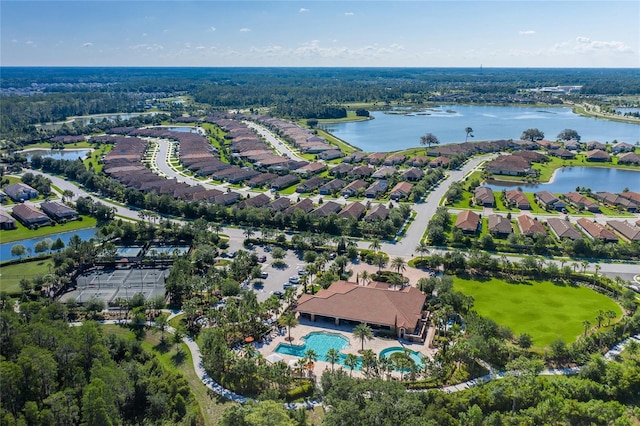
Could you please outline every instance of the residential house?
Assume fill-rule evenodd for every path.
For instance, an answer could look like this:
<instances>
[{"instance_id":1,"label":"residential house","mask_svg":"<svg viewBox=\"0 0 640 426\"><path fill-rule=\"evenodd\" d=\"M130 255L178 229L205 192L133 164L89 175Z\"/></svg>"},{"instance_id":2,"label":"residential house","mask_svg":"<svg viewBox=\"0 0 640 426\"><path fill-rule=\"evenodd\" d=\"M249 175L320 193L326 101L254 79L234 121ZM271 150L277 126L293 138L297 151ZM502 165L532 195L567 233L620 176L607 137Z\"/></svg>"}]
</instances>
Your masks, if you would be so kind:
<instances>
[{"instance_id":1,"label":"residential house","mask_svg":"<svg viewBox=\"0 0 640 426\"><path fill-rule=\"evenodd\" d=\"M13 201L17 202L21 202L27 200L33 199L38 197L38 191L30 186L20 182L5 186L4 191Z\"/></svg>"},{"instance_id":2,"label":"residential house","mask_svg":"<svg viewBox=\"0 0 640 426\"><path fill-rule=\"evenodd\" d=\"M518 215L517 219L518 225L522 234L525 236L530 237L534 236L536 234L540 234L547 235L547 231L541 222L527 215Z\"/></svg>"},{"instance_id":3,"label":"residential house","mask_svg":"<svg viewBox=\"0 0 640 426\"><path fill-rule=\"evenodd\" d=\"M294 213L296 210L300 210L304 212L304 213L308 213L313 210L314 206L313 202L310 198L306 198L287 208L283 213L290 214Z\"/></svg>"},{"instance_id":4,"label":"residential house","mask_svg":"<svg viewBox=\"0 0 640 426\"><path fill-rule=\"evenodd\" d=\"M237 207L241 209L249 207L259 208L264 206L270 203L271 201L270 197L265 194L260 194L253 197L247 198L238 203Z\"/></svg>"},{"instance_id":5,"label":"residential house","mask_svg":"<svg viewBox=\"0 0 640 426\"><path fill-rule=\"evenodd\" d=\"M385 165L392 166L401 164L406 160L406 156L401 154L392 154L384 159L383 164Z\"/></svg>"},{"instance_id":6,"label":"residential house","mask_svg":"<svg viewBox=\"0 0 640 426\"><path fill-rule=\"evenodd\" d=\"M516 208L523 210L530 210L531 208L530 202L523 192L518 190L509 190L505 192L505 197L509 205Z\"/></svg>"},{"instance_id":7,"label":"residential house","mask_svg":"<svg viewBox=\"0 0 640 426\"><path fill-rule=\"evenodd\" d=\"M331 195L339 191L345 186L346 182L341 179L334 179L322 185L318 190L318 193L322 195Z\"/></svg>"},{"instance_id":8,"label":"residential house","mask_svg":"<svg viewBox=\"0 0 640 426\"><path fill-rule=\"evenodd\" d=\"M343 197L347 198L352 197L357 195L360 190L364 191L369 184L366 181L358 179L350 183L342 189L341 193Z\"/></svg>"},{"instance_id":9,"label":"residential house","mask_svg":"<svg viewBox=\"0 0 640 426\"><path fill-rule=\"evenodd\" d=\"M636 242L640 241L640 227L637 227L626 221L618 220L611 220L607 222L607 226L615 232L619 236L624 240L628 242Z\"/></svg>"},{"instance_id":10,"label":"residential house","mask_svg":"<svg viewBox=\"0 0 640 426\"><path fill-rule=\"evenodd\" d=\"M482 207L495 207L495 197L493 192L491 188L483 186L478 186L474 191L474 205Z\"/></svg>"},{"instance_id":11,"label":"residential house","mask_svg":"<svg viewBox=\"0 0 640 426\"><path fill-rule=\"evenodd\" d=\"M578 209L582 210L586 210L590 212L596 213L600 212L600 208L596 202L589 199L581 194L575 192L572 192L561 195L564 199Z\"/></svg>"},{"instance_id":12,"label":"residential house","mask_svg":"<svg viewBox=\"0 0 640 426\"><path fill-rule=\"evenodd\" d=\"M262 173L250 179L247 183L248 187L255 188L260 187L264 185L268 185L279 176L277 174L269 173Z\"/></svg>"},{"instance_id":13,"label":"residential house","mask_svg":"<svg viewBox=\"0 0 640 426\"><path fill-rule=\"evenodd\" d=\"M358 202L352 202L343 209L338 213L338 217L343 218L350 219L359 220L366 209L364 205Z\"/></svg>"},{"instance_id":14,"label":"residential house","mask_svg":"<svg viewBox=\"0 0 640 426\"><path fill-rule=\"evenodd\" d=\"M366 157L366 161L370 164L381 164L384 160L388 154L389 153L381 152L375 152L370 154Z\"/></svg>"},{"instance_id":15,"label":"residential house","mask_svg":"<svg viewBox=\"0 0 640 426\"><path fill-rule=\"evenodd\" d=\"M429 167L434 168L439 167L448 168L451 162L450 158L448 158L444 156L439 156L429 162Z\"/></svg>"},{"instance_id":16,"label":"residential house","mask_svg":"<svg viewBox=\"0 0 640 426\"><path fill-rule=\"evenodd\" d=\"M395 174L397 171L396 167L390 166L383 166L374 172L371 176L372 178L377 179L386 179L390 177Z\"/></svg>"},{"instance_id":17,"label":"residential house","mask_svg":"<svg viewBox=\"0 0 640 426\"><path fill-rule=\"evenodd\" d=\"M543 162L548 160L548 157L545 155L536 151L522 151L514 153L510 156L520 157L524 159L530 163L533 162Z\"/></svg>"},{"instance_id":18,"label":"residential house","mask_svg":"<svg viewBox=\"0 0 640 426\"><path fill-rule=\"evenodd\" d=\"M369 166L360 166L353 169L350 174L355 177L358 178L363 178L370 177L373 173L375 170L373 167Z\"/></svg>"},{"instance_id":19,"label":"residential house","mask_svg":"<svg viewBox=\"0 0 640 426\"><path fill-rule=\"evenodd\" d=\"M47 201L40 204L41 210L45 213L51 218L57 222L62 222L66 221L75 220L78 218L78 212L62 203L54 201L50 202Z\"/></svg>"},{"instance_id":20,"label":"residential house","mask_svg":"<svg viewBox=\"0 0 640 426\"><path fill-rule=\"evenodd\" d=\"M635 148L634 146L628 143L624 142L620 142L616 144L614 144L611 148L611 152L617 154L627 152L634 152Z\"/></svg>"},{"instance_id":21,"label":"residential house","mask_svg":"<svg viewBox=\"0 0 640 426\"><path fill-rule=\"evenodd\" d=\"M420 169L416 167L411 168L405 171L401 174L400 178L404 180L413 182L418 181L424 176L424 172Z\"/></svg>"},{"instance_id":22,"label":"residential house","mask_svg":"<svg viewBox=\"0 0 640 426\"><path fill-rule=\"evenodd\" d=\"M594 221L592 221L586 218L582 217L577 220L577 223L590 238L600 240L604 242L608 242L617 243L619 238L611 231L604 226Z\"/></svg>"},{"instance_id":23,"label":"residential house","mask_svg":"<svg viewBox=\"0 0 640 426\"><path fill-rule=\"evenodd\" d=\"M581 147L580 143L578 141L574 140L564 141L564 148L568 150L575 151L579 151Z\"/></svg>"},{"instance_id":24,"label":"residential house","mask_svg":"<svg viewBox=\"0 0 640 426\"><path fill-rule=\"evenodd\" d=\"M354 167L352 165L344 163L341 163L330 169L328 173L329 175L341 178L347 176L352 171Z\"/></svg>"},{"instance_id":25,"label":"residential house","mask_svg":"<svg viewBox=\"0 0 640 426\"><path fill-rule=\"evenodd\" d=\"M586 142L586 148L588 151L595 150L599 150L606 151L606 145L602 143L596 141Z\"/></svg>"},{"instance_id":26,"label":"residential house","mask_svg":"<svg viewBox=\"0 0 640 426\"><path fill-rule=\"evenodd\" d=\"M476 213L470 210L464 210L458 214L456 220L455 226L459 229L466 233L476 233L480 231L481 227L481 223L480 216Z\"/></svg>"},{"instance_id":27,"label":"residential house","mask_svg":"<svg viewBox=\"0 0 640 426\"><path fill-rule=\"evenodd\" d=\"M407 163L408 164L415 167L422 167L430 163L431 159L431 158L425 155L418 155L408 160Z\"/></svg>"},{"instance_id":28,"label":"residential house","mask_svg":"<svg viewBox=\"0 0 640 426\"><path fill-rule=\"evenodd\" d=\"M501 175L523 176L528 174L532 171L529 161L521 157L513 156L508 156L500 156L486 165L486 169L489 173Z\"/></svg>"},{"instance_id":29,"label":"residential house","mask_svg":"<svg viewBox=\"0 0 640 426\"><path fill-rule=\"evenodd\" d=\"M230 191L214 197L213 202L215 204L226 206L233 204L240 200L242 197L240 193Z\"/></svg>"},{"instance_id":30,"label":"residential house","mask_svg":"<svg viewBox=\"0 0 640 426\"><path fill-rule=\"evenodd\" d=\"M507 236L513 232L513 228L510 220L500 215L495 214L491 214L488 218L488 229L489 233L497 237L503 238Z\"/></svg>"},{"instance_id":31,"label":"residential house","mask_svg":"<svg viewBox=\"0 0 640 426\"><path fill-rule=\"evenodd\" d=\"M597 149L595 149L588 151L586 155L587 161L594 162L606 162L610 160L610 155L605 151Z\"/></svg>"},{"instance_id":32,"label":"residential house","mask_svg":"<svg viewBox=\"0 0 640 426\"><path fill-rule=\"evenodd\" d=\"M287 197L279 197L269 203L267 207L268 208L274 212L280 212L286 209L290 206L291 202L291 200Z\"/></svg>"},{"instance_id":33,"label":"residential house","mask_svg":"<svg viewBox=\"0 0 640 426\"><path fill-rule=\"evenodd\" d=\"M345 157L341 160L345 163L359 163L365 159L366 158L366 154L360 151L356 151L352 153Z\"/></svg>"},{"instance_id":34,"label":"residential house","mask_svg":"<svg viewBox=\"0 0 640 426\"><path fill-rule=\"evenodd\" d=\"M321 217L328 217L330 214L340 212L342 205L333 201L326 201L321 205L310 213Z\"/></svg>"},{"instance_id":35,"label":"residential house","mask_svg":"<svg viewBox=\"0 0 640 426\"><path fill-rule=\"evenodd\" d=\"M640 154L637 154L632 152L628 152L623 154L618 157L618 164L635 165L640 165Z\"/></svg>"},{"instance_id":36,"label":"residential house","mask_svg":"<svg viewBox=\"0 0 640 426\"><path fill-rule=\"evenodd\" d=\"M331 150L324 151L318 154L318 158L327 161L343 157L344 154L339 150L335 149L329 149Z\"/></svg>"},{"instance_id":37,"label":"residential house","mask_svg":"<svg viewBox=\"0 0 640 426\"><path fill-rule=\"evenodd\" d=\"M413 187L413 184L406 182L399 182L391 189L390 194L390 199L395 200L399 200L405 198L409 196Z\"/></svg>"},{"instance_id":38,"label":"residential house","mask_svg":"<svg viewBox=\"0 0 640 426\"><path fill-rule=\"evenodd\" d=\"M314 191L326 183L326 179L321 177L315 176L300 184L296 188L296 192L301 193L306 193Z\"/></svg>"},{"instance_id":39,"label":"residential house","mask_svg":"<svg viewBox=\"0 0 640 426\"><path fill-rule=\"evenodd\" d=\"M383 204L374 204L369 210L369 212L364 216L363 220L367 221L382 220L387 219L389 213L389 209Z\"/></svg>"},{"instance_id":40,"label":"residential house","mask_svg":"<svg viewBox=\"0 0 640 426\"><path fill-rule=\"evenodd\" d=\"M280 190L288 187L299 182L300 178L297 176L289 174L278 177L271 182L271 190Z\"/></svg>"},{"instance_id":41,"label":"residential house","mask_svg":"<svg viewBox=\"0 0 640 426\"><path fill-rule=\"evenodd\" d=\"M323 172L327 169L327 165L323 163L318 162L314 162L306 165L302 167L295 169L293 172L302 176L309 176Z\"/></svg>"},{"instance_id":42,"label":"residential house","mask_svg":"<svg viewBox=\"0 0 640 426\"><path fill-rule=\"evenodd\" d=\"M557 197L552 193L548 191L540 191L534 193L534 198L544 209L551 210L562 211L566 209L566 204Z\"/></svg>"},{"instance_id":43,"label":"residential house","mask_svg":"<svg viewBox=\"0 0 640 426\"><path fill-rule=\"evenodd\" d=\"M9 230L17 228L16 224L16 220L5 212L4 210L0 210L0 229L5 230Z\"/></svg>"},{"instance_id":44,"label":"residential house","mask_svg":"<svg viewBox=\"0 0 640 426\"><path fill-rule=\"evenodd\" d=\"M375 198L382 194L384 194L388 188L388 180L379 180L372 183L365 191L365 196L368 198Z\"/></svg>"},{"instance_id":45,"label":"residential house","mask_svg":"<svg viewBox=\"0 0 640 426\"><path fill-rule=\"evenodd\" d=\"M582 234L574 227L571 224L568 220L557 218L547 218L547 223L553 234L560 240L567 239L574 240L578 240L583 238Z\"/></svg>"},{"instance_id":46,"label":"residential house","mask_svg":"<svg viewBox=\"0 0 640 426\"><path fill-rule=\"evenodd\" d=\"M570 159L574 159L576 155L575 153L571 151L564 148L560 148L548 152L551 155L565 160Z\"/></svg>"},{"instance_id":47,"label":"residential house","mask_svg":"<svg viewBox=\"0 0 640 426\"><path fill-rule=\"evenodd\" d=\"M592 195L595 199L606 205L634 213L638 212L638 204L634 201L621 196L621 195L608 192L597 192Z\"/></svg>"},{"instance_id":48,"label":"residential house","mask_svg":"<svg viewBox=\"0 0 640 426\"><path fill-rule=\"evenodd\" d=\"M19 204L14 206L12 210L12 215L26 227L35 227L47 225L51 223L49 216L37 209L33 206L26 204Z\"/></svg>"}]
</instances>

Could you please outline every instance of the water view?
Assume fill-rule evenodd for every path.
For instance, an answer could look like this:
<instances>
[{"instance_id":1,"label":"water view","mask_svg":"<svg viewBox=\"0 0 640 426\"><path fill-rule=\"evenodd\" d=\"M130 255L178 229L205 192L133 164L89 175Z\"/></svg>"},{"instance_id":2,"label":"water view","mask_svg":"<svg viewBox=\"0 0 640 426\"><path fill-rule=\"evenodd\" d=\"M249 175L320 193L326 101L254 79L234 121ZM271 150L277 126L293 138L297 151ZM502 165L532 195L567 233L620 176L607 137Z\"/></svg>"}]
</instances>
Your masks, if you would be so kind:
<instances>
[{"instance_id":1,"label":"water view","mask_svg":"<svg viewBox=\"0 0 640 426\"><path fill-rule=\"evenodd\" d=\"M65 246L67 245L73 236L77 235L83 240L88 240L96 235L98 228L96 227L75 231L63 233L23 240L16 241L8 243L0 244L0 259L3 261L19 258L11 254L11 248L15 245L20 244L24 246L28 254L31 249L31 254L35 256L35 244L48 238L54 241L60 238L64 242ZM10 231L2 231L9 233Z\"/></svg>"},{"instance_id":2,"label":"water view","mask_svg":"<svg viewBox=\"0 0 640 426\"><path fill-rule=\"evenodd\" d=\"M529 184L521 183L492 183L485 185L499 192L503 189L512 189L519 186L524 192L533 192L545 190L555 193L563 193L575 191L577 186L590 188L592 192L604 191L613 192L620 192L626 188L632 191L640 191L640 171L597 167L567 167L556 170L550 183Z\"/></svg>"},{"instance_id":3,"label":"water view","mask_svg":"<svg viewBox=\"0 0 640 426\"><path fill-rule=\"evenodd\" d=\"M67 160L84 159L93 149L73 149L57 150L39 149L35 149L24 152L29 160L31 157L38 155L44 158L51 158L57 160Z\"/></svg>"},{"instance_id":4,"label":"water view","mask_svg":"<svg viewBox=\"0 0 640 426\"><path fill-rule=\"evenodd\" d=\"M519 139L523 131L529 128L537 128L545 133L547 139L554 140L561 131L568 128L576 130L584 141L596 140L602 142L617 140L634 144L640 140L640 125L585 117L573 113L570 108L505 107L497 106L442 105L436 108L417 111L395 110L390 113L378 111L372 112L373 120L357 122L338 123L325 126L327 130L339 138L368 152L400 150L419 146L419 137L428 132L435 134L442 144L465 142L465 127L471 127L474 131L469 140Z\"/></svg>"}]
</instances>

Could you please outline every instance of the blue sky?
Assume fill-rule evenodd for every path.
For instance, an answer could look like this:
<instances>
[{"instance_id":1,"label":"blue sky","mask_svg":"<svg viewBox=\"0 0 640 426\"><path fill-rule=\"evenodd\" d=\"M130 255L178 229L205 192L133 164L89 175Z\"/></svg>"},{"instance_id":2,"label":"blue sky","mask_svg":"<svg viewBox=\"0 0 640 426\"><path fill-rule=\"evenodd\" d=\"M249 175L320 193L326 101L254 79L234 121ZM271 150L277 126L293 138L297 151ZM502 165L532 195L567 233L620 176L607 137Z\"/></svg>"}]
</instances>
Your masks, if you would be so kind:
<instances>
[{"instance_id":1,"label":"blue sky","mask_svg":"<svg viewBox=\"0 0 640 426\"><path fill-rule=\"evenodd\" d=\"M273 66L323 66L494 67L640 67L640 3L636 0L624 1L250 1L47 1L1 0L0 5L0 64L4 66Z\"/></svg>"}]
</instances>

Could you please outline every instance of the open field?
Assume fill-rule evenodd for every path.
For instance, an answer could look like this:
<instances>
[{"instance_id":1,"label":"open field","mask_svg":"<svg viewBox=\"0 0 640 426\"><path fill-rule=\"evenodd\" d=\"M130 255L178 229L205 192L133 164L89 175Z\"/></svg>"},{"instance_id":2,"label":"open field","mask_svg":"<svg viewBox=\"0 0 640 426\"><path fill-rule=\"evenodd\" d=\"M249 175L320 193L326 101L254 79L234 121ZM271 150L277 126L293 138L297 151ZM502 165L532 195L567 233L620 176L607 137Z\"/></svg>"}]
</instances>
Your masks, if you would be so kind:
<instances>
[{"instance_id":1,"label":"open field","mask_svg":"<svg viewBox=\"0 0 640 426\"><path fill-rule=\"evenodd\" d=\"M50 259L40 259L31 262L27 262L0 267L0 291L6 292L9 294L16 294L21 291L19 283L22 278L32 280L36 275L47 274L49 271L49 265L53 266L53 265Z\"/></svg>"},{"instance_id":2,"label":"open field","mask_svg":"<svg viewBox=\"0 0 640 426\"><path fill-rule=\"evenodd\" d=\"M146 331L142 345L143 349L157 358L162 365L168 370L181 373L186 379L193 394L199 405L206 426L217 425L223 413L232 403L215 399L210 397L205 386L197 376L193 368L193 364L191 354L186 344L182 343L180 353L177 353L175 344L161 343L161 334L156 331ZM102 328L106 333L119 335L131 339L135 338L133 333L129 329L114 325L106 325ZM165 332L165 338L169 343L172 336L170 333Z\"/></svg>"},{"instance_id":3,"label":"open field","mask_svg":"<svg viewBox=\"0 0 640 426\"><path fill-rule=\"evenodd\" d=\"M82 216L83 220L81 221L76 220L53 226L44 226L37 229L29 229L24 226L20 222L16 221L17 228L12 230L0 230L0 242L4 244L25 239L49 236L55 241L58 234L65 232L75 231L80 229L96 227L98 221L94 218L89 216Z\"/></svg>"},{"instance_id":4,"label":"open field","mask_svg":"<svg viewBox=\"0 0 640 426\"><path fill-rule=\"evenodd\" d=\"M584 330L583 321L590 321L593 327L597 326L596 317L601 309L605 312L612 310L620 317L621 309L613 300L588 288L557 284L550 281L511 283L494 278L481 281L454 277L454 289L474 298L475 310L481 315L492 319L501 325L509 327L515 335L526 333L532 336L535 348L544 348L556 340L561 339L568 343L573 342ZM608 324L605 318L603 325Z\"/></svg>"}]
</instances>

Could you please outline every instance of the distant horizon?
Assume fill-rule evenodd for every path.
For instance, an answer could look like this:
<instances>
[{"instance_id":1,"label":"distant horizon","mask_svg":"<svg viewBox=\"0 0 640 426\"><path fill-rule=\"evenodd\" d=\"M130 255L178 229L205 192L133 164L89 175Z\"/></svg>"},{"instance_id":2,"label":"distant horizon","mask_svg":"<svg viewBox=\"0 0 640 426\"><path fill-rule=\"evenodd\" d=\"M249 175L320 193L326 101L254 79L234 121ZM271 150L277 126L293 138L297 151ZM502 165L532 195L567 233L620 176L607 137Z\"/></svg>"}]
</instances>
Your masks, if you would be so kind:
<instances>
[{"instance_id":1,"label":"distant horizon","mask_svg":"<svg viewBox=\"0 0 640 426\"><path fill-rule=\"evenodd\" d=\"M549 67L509 66L500 66L490 67L480 66L476 67L468 66L365 66L270 66L266 65L244 66L183 66L177 65L173 66L167 65L0 65L0 69L5 68L109 68L113 69L122 68L135 68L142 69L146 68L167 69L254 69L426 69L449 69L472 70L526 69L537 70L557 70L566 69L595 70L612 70L616 69L627 70L640 70L640 66L636 67L571 67L567 66Z\"/></svg>"},{"instance_id":2,"label":"distant horizon","mask_svg":"<svg viewBox=\"0 0 640 426\"><path fill-rule=\"evenodd\" d=\"M261 68L265 67L324 68L476 68L582 68L611 69L640 67L640 41L637 32L640 2L624 0L599 1L579 0L556 1L534 0L509 1L505 0L341 1L298 0L286 1L267 0L255 1L119 1L4 0L0 17L0 62L3 66L108 67L166 67Z\"/></svg>"}]
</instances>

